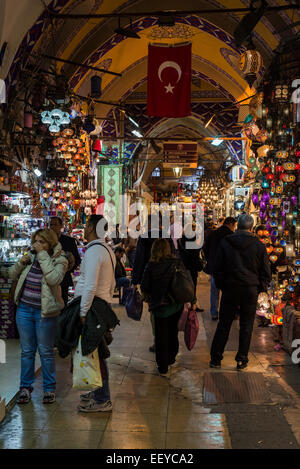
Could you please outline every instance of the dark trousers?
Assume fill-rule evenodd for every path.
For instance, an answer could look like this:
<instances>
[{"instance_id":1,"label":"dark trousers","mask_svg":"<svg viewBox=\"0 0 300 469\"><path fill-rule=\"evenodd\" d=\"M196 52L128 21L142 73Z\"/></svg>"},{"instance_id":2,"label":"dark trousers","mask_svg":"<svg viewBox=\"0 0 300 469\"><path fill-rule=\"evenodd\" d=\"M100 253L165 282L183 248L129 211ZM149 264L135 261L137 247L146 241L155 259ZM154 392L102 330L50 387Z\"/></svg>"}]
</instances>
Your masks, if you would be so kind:
<instances>
[{"instance_id":1,"label":"dark trousers","mask_svg":"<svg viewBox=\"0 0 300 469\"><path fill-rule=\"evenodd\" d=\"M218 325L213 340L211 350L211 359L215 362L219 362L223 359L223 354L229 335L232 324L236 314L239 313L240 319L239 348L235 358L236 361L248 362L248 356L256 311L257 306L258 292L257 287L245 287L236 285L235 287L224 290L222 294Z\"/></svg>"},{"instance_id":2,"label":"dark trousers","mask_svg":"<svg viewBox=\"0 0 300 469\"><path fill-rule=\"evenodd\" d=\"M136 252L136 249L132 249L134 250L130 250L127 255L130 267L131 268L133 268Z\"/></svg>"},{"instance_id":3,"label":"dark trousers","mask_svg":"<svg viewBox=\"0 0 300 469\"><path fill-rule=\"evenodd\" d=\"M154 313L155 329L155 344L156 360L158 367L159 373L167 373L169 365L174 363L179 349L178 332L178 326L177 328L178 321L181 315L181 311L166 318L159 318Z\"/></svg>"}]
</instances>

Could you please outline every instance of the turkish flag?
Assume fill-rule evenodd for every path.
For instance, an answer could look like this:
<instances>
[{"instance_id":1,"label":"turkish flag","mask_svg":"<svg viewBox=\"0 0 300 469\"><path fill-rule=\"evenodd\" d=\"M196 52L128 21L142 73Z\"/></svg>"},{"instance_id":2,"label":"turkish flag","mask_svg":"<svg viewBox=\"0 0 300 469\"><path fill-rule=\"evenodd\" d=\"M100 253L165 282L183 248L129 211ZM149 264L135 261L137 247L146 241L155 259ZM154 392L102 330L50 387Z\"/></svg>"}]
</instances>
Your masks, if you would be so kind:
<instances>
[{"instance_id":1,"label":"turkish flag","mask_svg":"<svg viewBox=\"0 0 300 469\"><path fill-rule=\"evenodd\" d=\"M168 47L149 45L148 52L148 72L147 113L149 116L160 117L184 117L191 114L191 44L180 46Z\"/></svg>"}]
</instances>

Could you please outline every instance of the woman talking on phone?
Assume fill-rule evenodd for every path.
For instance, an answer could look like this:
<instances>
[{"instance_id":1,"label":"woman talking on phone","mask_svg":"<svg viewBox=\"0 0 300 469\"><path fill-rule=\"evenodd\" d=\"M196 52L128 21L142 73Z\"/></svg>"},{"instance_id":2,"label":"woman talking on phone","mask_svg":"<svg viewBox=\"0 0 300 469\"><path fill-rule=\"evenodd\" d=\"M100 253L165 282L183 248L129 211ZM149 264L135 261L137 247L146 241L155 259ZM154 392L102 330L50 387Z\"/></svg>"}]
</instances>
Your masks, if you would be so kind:
<instances>
[{"instance_id":1,"label":"woman talking on phone","mask_svg":"<svg viewBox=\"0 0 300 469\"><path fill-rule=\"evenodd\" d=\"M13 301L18 305L16 316L16 320L21 342L21 366L20 393L17 402L23 404L30 402L35 370L35 355L38 348L41 361L43 376L43 389L44 393L43 404L49 404L55 402L55 391L56 387L55 372L54 344L56 325L56 318L64 307L64 303L61 296L61 289L60 285L68 268L68 261L63 254L62 249L55 232L49 229L40 229L32 235L32 249L29 254L24 255L9 271L10 277L17 282Z\"/></svg>"}]
</instances>

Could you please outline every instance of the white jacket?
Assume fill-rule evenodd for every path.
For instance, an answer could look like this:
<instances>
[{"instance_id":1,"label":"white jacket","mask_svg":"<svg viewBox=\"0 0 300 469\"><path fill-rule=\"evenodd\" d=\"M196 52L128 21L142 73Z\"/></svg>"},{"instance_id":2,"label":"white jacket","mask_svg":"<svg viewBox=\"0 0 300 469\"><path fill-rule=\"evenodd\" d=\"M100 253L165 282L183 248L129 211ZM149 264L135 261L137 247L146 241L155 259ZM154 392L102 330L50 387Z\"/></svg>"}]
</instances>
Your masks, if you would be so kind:
<instances>
[{"instance_id":1,"label":"white jacket","mask_svg":"<svg viewBox=\"0 0 300 469\"><path fill-rule=\"evenodd\" d=\"M86 247L86 251L80 268L80 275L75 290L74 296L76 297L81 296L80 315L81 317L85 317L91 306L94 298L96 296L110 303L112 302L115 285L115 274L116 260L115 255L111 248L101 239L90 242ZM100 242L107 247L106 248L97 244Z\"/></svg>"}]
</instances>

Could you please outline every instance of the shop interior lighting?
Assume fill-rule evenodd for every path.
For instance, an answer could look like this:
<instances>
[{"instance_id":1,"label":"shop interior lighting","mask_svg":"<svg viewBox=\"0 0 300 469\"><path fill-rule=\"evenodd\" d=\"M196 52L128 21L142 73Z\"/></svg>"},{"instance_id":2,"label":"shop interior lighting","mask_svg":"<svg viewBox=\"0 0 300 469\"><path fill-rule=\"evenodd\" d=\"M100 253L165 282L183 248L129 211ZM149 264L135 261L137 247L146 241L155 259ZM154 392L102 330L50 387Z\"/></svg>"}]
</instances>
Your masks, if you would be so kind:
<instances>
[{"instance_id":1,"label":"shop interior lighting","mask_svg":"<svg viewBox=\"0 0 300 469\"><path fill-rule=\"evenodd\" d=\"M41 177L42 176L42 172L37 168L34 169L34 173L37 177Z\"/></svg>"}]
</instances>

